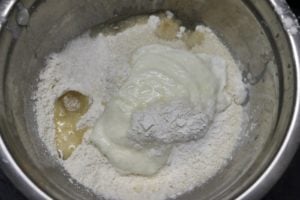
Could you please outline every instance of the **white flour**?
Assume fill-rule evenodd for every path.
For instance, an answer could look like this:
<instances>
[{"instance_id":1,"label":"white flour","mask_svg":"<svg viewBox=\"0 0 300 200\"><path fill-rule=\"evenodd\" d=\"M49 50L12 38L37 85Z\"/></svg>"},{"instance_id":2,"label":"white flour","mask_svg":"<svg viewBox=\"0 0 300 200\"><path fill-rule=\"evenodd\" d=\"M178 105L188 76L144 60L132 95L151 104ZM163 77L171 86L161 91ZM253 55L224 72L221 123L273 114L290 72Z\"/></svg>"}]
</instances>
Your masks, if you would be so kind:
<instances>
[{"instance_id":1,"label":"white flour","mask_svg":"<svg viewBox=\"0 0 300 200\"><path fill-rule=\"evenodd\" d=\"M285 1L280 2L280 4L282 4L282 8L281 5L278 5L275 7L275 11L277 12L281 19L283 23L284 28L290 33L294 35L298 33L299 31L299 24L297 19L294 14L295 13L292 13L289 7Z\"/></svg>"},{"instance_id":2,"label":"white flour","mask_svg":"<svg viewBox=\"0 0 300 200\"><path fill-rule=\"evenodd\" d=\"M64 161L60 160L61 163L74 179L85 186L91 189L97 194L109 199L121 199L128 200L141 199L160 200L175 197L205 183L224 167L230 158L240 137L243 112L243 107L232 102L244 95L242 79L239 70L229 52L214 34L207 28L199 26L199 31L204 32L205 37L201 45L195 47L190 51L221 56L227 63L227 84L225 89L228 94L231 104L227 109L216 116L205 137L196 141L175 145L167 165L155 175L151 177L135 176L120 176L102 154L92 145L87 140L91 131L87 131L83 142L73 153L70 158ZM40 81L35 95L36 103L36 118L40 136L53 156L58 157L55 145L55 129L53 119L54 101L66 91L71 90L78 91L85 95L90 97L91 106L89 110L81 120L78 126L87 126L92 127L99 115L103 112L105 105L126 79L130 73L129 58L136 49L149 44L159 44L168 45L172 47L186 49L185 45L181 40L165 41L157 38L154 32L155 25L159 22L156 17L151 17L148 24L138 24L115 35L105 36L101 34L93 39L86 34L70 42L61 53L52 54L48 59L46 68L40 75Z\"/></svg>"},{"instance_id":3,"label":"white flour","mask_svg":"<svg viewBox=\"0 0 300 200\"><path fill-rule=\"evenodd\" d=\"M198 139L204 136L208 129L210 120L208 116L204 114L195 107L190 105L190 103L183 100L174 100L166 105L162 104L157 104L139 112L134 113L132 117L132 121L131 130L129 130L129 138L135 141L139 144L144 145L149 142L154 143L170 144L176 142L187 142L193 140Z\"/></svg>"}]
</instances>

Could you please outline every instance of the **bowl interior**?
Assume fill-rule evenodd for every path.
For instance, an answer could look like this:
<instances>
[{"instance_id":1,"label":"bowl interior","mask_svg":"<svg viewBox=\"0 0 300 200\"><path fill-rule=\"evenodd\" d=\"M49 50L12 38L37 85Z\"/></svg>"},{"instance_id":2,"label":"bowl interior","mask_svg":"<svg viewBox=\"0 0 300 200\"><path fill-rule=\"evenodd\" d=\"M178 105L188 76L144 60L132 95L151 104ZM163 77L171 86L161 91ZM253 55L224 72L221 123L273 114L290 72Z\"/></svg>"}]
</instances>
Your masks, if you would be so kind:
<instances>
[{"instance_id":1,"label":"bowl interior","mask_svg":"<svg viewBox=\"0 0 300 200\"><path fill-rule=\"evenodd\" d=\"M7 28L0 33L0 87L2 94L0 98L1 130L3 139L16 161L37 186L55 199L94 199L95 195L85 189L81 185L71 184L68 175L63 176L65 173L49 155L40 141L36 128L34 117L32 94L35 91L39 73L44 68L44 59L48 54L61 50L68 41L96 25L110 21L116 21L132 16L151 13L163 10L171 10L188 26L202 23L210 27L223 41L232 53L235 59L241 63L240 68L244 81L249 87L249 100L245 107L248 113L249 122L244 125L248 127L242 141L228 166L206 184L187 194L182 195L179 199L232 199L242 192L252 183L256 180L273 158L282 142L289 124L295 94L294 89L294 65L291 51L287 41L287 36L268 1L245 0L241 1L231 0L223 0L221 4L219 0L145 0L141 1L133 0L90 0L82 1L66 0L62 1L58 0L45 1L41 0L23 0L25 7L29 8L30 18L28 26L20 26L15 23L18 9L14 9L9 18Z\"/></svg>"}]
</instances>

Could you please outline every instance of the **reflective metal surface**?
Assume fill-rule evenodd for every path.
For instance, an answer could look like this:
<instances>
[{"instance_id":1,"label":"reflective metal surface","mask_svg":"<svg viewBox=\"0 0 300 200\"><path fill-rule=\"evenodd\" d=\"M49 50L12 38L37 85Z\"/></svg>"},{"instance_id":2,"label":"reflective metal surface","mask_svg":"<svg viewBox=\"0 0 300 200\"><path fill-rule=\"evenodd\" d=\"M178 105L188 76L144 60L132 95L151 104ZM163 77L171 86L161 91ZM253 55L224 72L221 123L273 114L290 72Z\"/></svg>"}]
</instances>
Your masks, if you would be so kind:
<instances>
[{"instance_id":1,"label":"reflective metal surface","mask_svg":"<svg viewBox=\"0 0 300 200\"><path fill-rule=\"evenodd\" d=\"M18 0L2 0L0 3L0 31L2 27L2 26L6 21L6 17L7 17L10 11L16 2Z\"/></svg>"},{"instance_id":2,"label":"reflective metal surface","mask_svg":"<svg viewBox=\"0 0 300 200\"><path fill-rule=\"evenodd\" d=\"M0 144L1 167L24 193L31 199L101 199L80 185L70 183L69 178L55 160L51 158L39 139L34 118L32 93L35 89L39 72L43 69L45 56L52 52L61 50L66 42L79 35L88 29L102 23L121 20L129 16L151 13L162 10L172 10L188 26L201 22L210 27L219 35L237 60L241 63L240 67L244 82L249 86L249 100L245 107L248 113L244 118L246 130L241 143L238 147L227 167L204 185L187 194L182 195L177 199L256 199L262 196L280 176L292 157L300 141L299 112L300 65L299 56L299 49L300 39L299 34L292 35L284 29L281 20L283 16L295 17L287 10L281 17L274 11L274 7L288 8L282 0L263 1L259 0L223 0L221 4L219 0L145 0L141 1L133 0L87 0L83 1L67 0L23 0L21 5L13 7L16 1L10 0L1 0L0 5L0 130L1 135Z\"/></svg>"}]
</instances>

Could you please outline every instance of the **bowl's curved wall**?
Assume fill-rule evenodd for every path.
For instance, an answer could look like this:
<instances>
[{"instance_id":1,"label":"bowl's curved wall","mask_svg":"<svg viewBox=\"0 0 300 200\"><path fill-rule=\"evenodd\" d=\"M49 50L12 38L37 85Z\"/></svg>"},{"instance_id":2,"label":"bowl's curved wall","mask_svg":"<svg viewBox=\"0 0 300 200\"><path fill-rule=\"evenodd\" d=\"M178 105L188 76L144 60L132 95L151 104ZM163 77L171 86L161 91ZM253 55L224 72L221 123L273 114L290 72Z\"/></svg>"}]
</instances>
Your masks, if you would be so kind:
<instances>
[{"instance_id":1,"label":"bowl's curved wall","mask_svg":"<svg viewBox=\"0 0 300 200\"><path fill-rule=\"evenodd\" d=\"M96 198L81 186L75 186L70 183L67 176L62 176L63 171L54 160L49 157L38 137L33 110L33 102L30 97L36 86L38 74L42 70L45 56L52 52L61 50L65 43L93 26L110 21L120 20L129 16L150 13L162 10L171 10L188 26L200 22L210 27L221 37L236 59L240 61L245 83L249 84L249 101L245 106L251 119L243 141L227 168L202 187L188 194L184 195L179 199L229 199L236 198L258 179L276 155L283 143L291 142L289 149L290 155L295 151L296 141L292 141L295 137L295 116L298 112L297 83L299 63L298 47L293 42L300 37L288 35L272 7L277 1L242 0L223 0L221 4L220 0L146 0L142 1L134 0L88 0L84 1L66 0L53 0L49 1L39 0L23 0L24 6L29 9L30 17L28 26L20 26L16 22L20 6L14 8L8 18L7 24L0 32L0 106L1 152L3 158L11 155L20 168L41 191L32 194L32 187L23 182L23 193L27 189L30 197L41 198L51 197L57 199L91 199ZM16 165L11 165L12 160L7 160L10 164L1 163L7 169L16 168ZM251 197L253 191L261 191L256 197L263 193L263 189L244 192ZM282 170L278 170L274 177L278 177ZM21 176L18 180L24 180L25 176Z\"/></svg>"}]
</instances>

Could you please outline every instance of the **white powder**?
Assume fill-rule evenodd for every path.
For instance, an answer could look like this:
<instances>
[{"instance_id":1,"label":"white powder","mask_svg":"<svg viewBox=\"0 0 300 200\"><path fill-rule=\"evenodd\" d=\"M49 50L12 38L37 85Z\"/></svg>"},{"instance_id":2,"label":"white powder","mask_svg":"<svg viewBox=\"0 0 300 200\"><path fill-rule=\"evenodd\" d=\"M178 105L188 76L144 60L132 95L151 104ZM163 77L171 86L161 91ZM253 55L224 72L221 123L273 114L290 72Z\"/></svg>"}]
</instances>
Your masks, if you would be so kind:
<instances>
[{"instance_id":1,"label":"white powder","mask_svg":"<svg viewBox=\"0 0 300 200\"><path fill-rule=\"evenodd\" d=\"M209 127L210 121L209 117L203 113L196 107L192 106L188 101L184 100L175 100L165 104L157 104L139 112L133 113L131 129L128 134L129 138L141 145L144 145L148 143L166 144L170 144L176 142L186 142L198 139L203 137L206 133Z\"/></svg>"},{"instance_id":2,"label":"white powder","mask_svg":"<svg viewBox=\"0 0 300 200\"><path fill-rule=\"evenodd\" d=\"M73 97L69 96L64 96L63 99L63 103L66 109L66 110L71 111L75 111L79 110L80 106L81 108L81 103L78 98Z\"/></svg>"},{"instance_id":3,"label":"white powder","mask_svg":"<svg viewBox=\"0 0 300 200\"><path fill-rule=\"evenodd\" d=\"M185 45L181 40L165 41L157 38L154 32L155 27L159 22L156 17L151 17L148 24L138 24L115 35L105 36L101 34L93 39L86 34L70 42L61 53L56 53L49 56L45 70L40 75L40 81L35 95L36 103L36 117L39 133L52 155L58 158L55 146L54 105L55 100L65 92L71 90L78 91L85 95L90 97L91 107L81 120L78 126L86 126L93 127L96 120L103 111L107 102L117 91L127 78L130 71L129 60L134 51L139 48L151 44L162 44L177 48L186 49ZM83 142L73 153L70 158L64 161L60 160L61 163L74 179L85 186L91 189L97 194L109 199L121 199L128 200L141 199L160 200L177 196L191 190L196 186L200 186L214 176L219 170L223 168L230 159L242 131L241 129L243 108L233 102L227 109L216 116L205 137L196 141L175 145L167 165L155 175L151 177L135 176L121 176L111 165L106 158L92 145L88 141L91 130L87 131ZM205 37L201 45L196 46L190 51L221 56L226 62L228 79L225 89L231 102L236 98L244 95L244 90L241 90L242 78L237 66L228 51L210 29L200 26L199 31L204 33Z\"/></svg>"},{"instance_id":4,"label":"white powder","mask_svg":"<svg viewBox=\"0 0 300 200\"><path fill-rule=\"evenodd\" d=\"M279 4L275 7L275 11L277 12L281 19L283 23L284 28L290 33L294 35L295 34L297 34L299 30L299 26L298 21L294 14L291 11L288 5L285 1L283 1L279 3L282 5L279 5Z\"/></svg>"}]
</instances>

